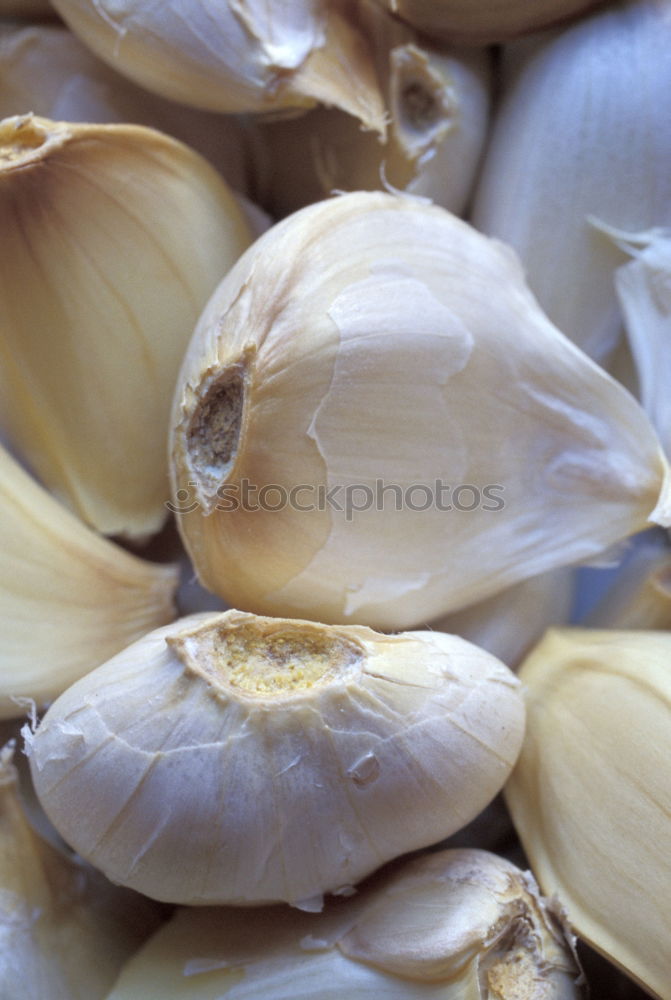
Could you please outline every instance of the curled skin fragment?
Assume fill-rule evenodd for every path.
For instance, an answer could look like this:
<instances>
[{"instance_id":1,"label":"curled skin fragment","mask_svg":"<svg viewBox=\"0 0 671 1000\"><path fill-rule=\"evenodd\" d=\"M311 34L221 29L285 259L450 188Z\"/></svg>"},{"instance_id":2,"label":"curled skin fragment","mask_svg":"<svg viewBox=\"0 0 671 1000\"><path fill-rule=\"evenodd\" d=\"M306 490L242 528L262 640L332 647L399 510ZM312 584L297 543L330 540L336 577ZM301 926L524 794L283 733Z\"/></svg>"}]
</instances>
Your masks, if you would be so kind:
<instances>
[{"instance_id":1,"label":"curled skin fragment","mask_svg":"<svg viewBox=\"0 0 671 1000\"><path fill-rule=\"evenodd\" d=\"M350 887L390 858L439 841L467 823L496 795L510 773L521 743L524 720L521 694L516 677L493 656L454 636L424 631L385 637L364 627L325 626L314 622L264 618L233 611L195 616L155 631L70 688L49 709L31 741L30 762L38 798L58 831L78 852L115 881L161 900L201 905L211 903L245 905L285 901L310 912L321 909L323 894Z\"/></svg>"}]
</instances>

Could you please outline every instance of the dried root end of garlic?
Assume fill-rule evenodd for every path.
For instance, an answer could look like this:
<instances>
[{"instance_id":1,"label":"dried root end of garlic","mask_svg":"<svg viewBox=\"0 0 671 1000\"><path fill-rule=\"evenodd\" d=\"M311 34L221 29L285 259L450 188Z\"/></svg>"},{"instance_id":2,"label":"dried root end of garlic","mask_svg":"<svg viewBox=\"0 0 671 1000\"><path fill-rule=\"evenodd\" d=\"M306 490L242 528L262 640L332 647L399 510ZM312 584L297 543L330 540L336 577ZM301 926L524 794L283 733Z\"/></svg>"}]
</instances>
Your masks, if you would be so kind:
<instances>
[{"instance_id":1,"label":"dried root end of garlic","mask_svg":"<svg viewBox=\"0 0 671 1000\"><path fill-rule=\"evenodd\" d=\"M323 895L355 884L386 860L439 841L467 823L494 797L507 778L519 751L524 723L521 693L514 675L495 658L459 638L429 631L385 637L364 627L336 627L305 621L268 619L231 611L189 618L152 633L73 686L51 706L30 742L31 769L40 801L63 838L113 880L165 901L246 905L283 901L308 910L320 910Z\"/></svg>"}]
</instances>

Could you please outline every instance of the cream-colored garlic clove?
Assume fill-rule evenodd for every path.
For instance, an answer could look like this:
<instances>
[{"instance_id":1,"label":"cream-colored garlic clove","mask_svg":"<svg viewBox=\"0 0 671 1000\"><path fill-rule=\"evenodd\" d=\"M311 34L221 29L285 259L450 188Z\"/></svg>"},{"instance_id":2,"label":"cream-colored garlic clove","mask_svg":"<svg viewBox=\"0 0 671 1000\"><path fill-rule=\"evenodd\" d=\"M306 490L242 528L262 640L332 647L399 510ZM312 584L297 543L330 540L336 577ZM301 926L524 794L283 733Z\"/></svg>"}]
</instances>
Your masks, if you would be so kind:
<instances>
[{"instance_id":1,"label":"cream-colored garlic clove","mask_svg":"<svg viewBox=\"0 0 671 1000\"><path fill-rule=\"evenodd\" d=\"M537 577L530 578L491 597L431 623L431 628L459 635L493 654L512 669L516 668L531 646L537 642L549 626L565 624L569 622L573 597L573 571L564 566Z\"/></svg>"},{"instance_id":2,"label":"cream-colored garlic clove","mask_svg":"<svg viewBox=\"0 0 671 1000\"><path fill-rule=\"evenodd\" d=\"M100 874L83 863L72 860L42 840L29 825L20 802L11 750L6 747L0 754L0 994L6 1000L101 1000L112 986L121 967L157 927L161 916L157 907L142 897L110 885Z\"/></svg>"},{"instance_id":3,"label":"cream-colored garlic clove","mask_svg":"<svg viewBox=\"0 0 671 1000\"><path fill-rule=\"evenodd\" d=\"M57 696L79 677L96 667L148 631L172 620L176 616L172 599L178 582L174 566L159 566L140 560L93 533L32 480L4 449L0 448L0 618L2 622L2 647L0 651L0 719L25 715L29 699L41 706Z\"/></svg>"},{"instance_id":4,"label":"cream-colored garlic clove","mask_svg":"<svg viewBox=\"0 0 671 1000\"><path fill-rule=\"evenodd\" d=\"M67 842L114 881L162 900L192 904L288 902L306 910L321 910L323 894L348 888L389 859L440 840L472 819L500 790L516 759L523 733L523 703L516 677L495 658L458 638L428 631L387 637L363 627L331 627L305 621L269 619L232 611L190 617L149 635L70 688L49 709L31 741L30 761L37 794L49 818Z\"/></svg>"},{"instance_id":5,"label":"cream-colored garlic clove","mask_svg":"<svg viewBox=\"0 0 671 1000\"><path fill-rule=\"evenodd\" d=\"M671 632L570 629L550 631L521 667L520 676L527 690L528 725L521 757L506 790L507 801L530 863L545 894L560 896L574 930L654 996L667 1000L671 997L671 914L668 903L671 892L671 785L667 768L671 753Z\"/></svg>"},{"instance_id":6,"label":"cream-colored garlic clove","mask_svg":"<svg viewBox=\"0 0 671 1000\"><path fill-rule=\"evenodd\" d=\"M458 214L466 207L486 135L488 121L491 63L488 50L474 49L463 51L441 48L420 38L413 30L392 19L374 4L360 7L359 14L374 45L376 66L390 117L386 143L372 132L363 131L352 117L336 109L319 108L300 117L280 120L260 126L261 140L253 147L257 152L256 173L257 195L279 217L328 196L332 191L377 190L388 187L427 197Z\"/></svg>"},{"instance_id":7,"label":"cream-colored garlic clove","mask_svg":"<svg viewBox=\"0 0 671 1000\"><path fill-rule=\"evenodd\" d=\"M164 96L197 107L217 111L265 111L312 106L318 102L339 107L361 120L368 127L384 133L384 110L365 39L343 15L343 4L332 0L285 0L269 4L263 0L179 0L167 6L144 0L55 0L54 6L73 31L100 57L141 85Z\"/></svg>"},{"instance_id":8,"label":"cream-colored garlic clove","mask_svg":"<svg viewBox=\"0 0 671 1000\"><path fill-rule=\"evenodd\" d=\"M171 446L174 499L181 531L201 582L233 605L264 614L367 623L385 629L409 628L481 600L527 577L592 556L653 520L667 524L671 515L667 465L648 419L632 397L553 328L529 292L515 254L438 207L382 193L355 193L310 206L280 223L258 240L220 285L200 319L176 389Z\"/></svg>"},{"instance_id":9,"label":"cream-colored garlic clove","mask_svg":"<svg viewBox=\"0 0 671 1000\"><path fill-rule=\"evenodd\" d=\"M612 585L584 622L588 627L602 629L611 628L624 629L671 630L671 546L661 533L650 538L643 536L639 545L630 553Z\"/></svg>"},{"instance_id":10,"label":"cream-colored garlic clove","mask_svg":"<svg viewBox=\"0 0 671 1000\"><path fill-rule=\"evenodd\" d=\"M523 261L530 287L549 317L562 331L598 360L606 361L621 335L622 319L613 282L615 268L626 262L626 255L589 222L592 216L609 226L631 232L671 224L671 173L666 167L671 157L671 119L666 110L666 96L671 90L671 9L665 0L634 0L613 4L536 48L503 97L474 201L473 220L476 227L513 245Z\"/></svg>"},{"instance_id":11,"label":"cream-colored garlic clove","mask_svg":"<svg viewBox=\"0 0 671 1000\"><path fill-rule=\"evenodd\" d=\"M279 910L182 909L126 965L107 1000L166 1000L204 1000L224 994L227 1000L361 1000L379 996L392 1000L576 1000L582 993L571 945L554 906L541 898L532 877L503 859L482 850L446 850L406 862L377 877L350 899L330 902L325 912L317 916Z\"/></svg>"},{"instance_id":12,"label":"cream-colored garlic clove","mask_svg":"<svg viewBox=\"0 0 671 1000\"><path fill-rule=\"evenodd\" d=\"M593 7L603 0L490 0L377 0L385 7L401 19L435 39L482 44L503 41L519 34L539 30L575 17Z\"/></svg>"},{"instance_id":13,"label":"cream-colored garlic clove","mask_svg":"<svg viewBox=\"0 0 671 1000\"><path fill-rule=\"evenodd\" d=\"M198 315L214 287L251 240L249 228L227 185L200 156L169 137L139 126L60 123L25 114L0 121L0 365L11 441L44 483L101 532L141 538L159 529L168 515L166 433L175 378Z\"/></svg>"},{"instance_id":14,"label":"cream-colored garlic clove","mask_svg":"<svg viewBox=\"0 0 671 1000\"><path fill-rule=\"evenodd\" d=\"M58 121L108 123L134 123L157 129L185 143L208 159L237 191L246 192L248 185L248 159L253 142L254 124L237 116L208 113L185 107L159 97L133 84L91 53L78 38L62 25L32 25L0 23L0 118L30 111L37 115Z\"/></svg>"}]
</instances>

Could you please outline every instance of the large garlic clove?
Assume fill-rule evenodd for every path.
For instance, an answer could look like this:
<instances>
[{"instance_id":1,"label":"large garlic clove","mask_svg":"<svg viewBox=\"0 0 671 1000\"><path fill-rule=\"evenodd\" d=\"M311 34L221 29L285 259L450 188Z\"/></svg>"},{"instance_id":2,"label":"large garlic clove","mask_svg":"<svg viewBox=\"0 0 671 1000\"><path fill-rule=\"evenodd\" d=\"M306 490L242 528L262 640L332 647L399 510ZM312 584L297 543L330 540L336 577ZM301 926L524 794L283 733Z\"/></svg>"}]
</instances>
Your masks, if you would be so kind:
<instances>
[{"instance_id":1,"label":"large garlic clove","mask_svg":"<svg viewBox=\"0 0 671 1000\"><path fill-rule=\"evenodd\" d=\"M515 585L485 600L432 622L431 628L459 635L491 653L514 669L531 647L538 641L549 626L568 623L571 611L573 595L573 570L562 567Z\"/></svg>"},{"instance_id":2,"label":"large garlic clove","mask_svg":"<svg viewBox=\"0 0 671 1000\"><path fill-rule=\"evenodd\" d=\"M575 931L654 995L667 1000L671 997L671 913L668 903L671 892L671 785L667 768L671 754L671 632L566 630L551 630L523 664L520 676L527 690L528 722L522 755L505 792L509 807L535 874L545 894L559 893Z\"/></svg>"},{"instance_id":3,"label":"large garlic clove","mask_svg":"<svg viewBox=\"0 0 671 1000\"><path fill-rule=\"evenodd\" d=\"M459 214L464 210L479 161L487 129L491 64L488 50L451 50L433 45L371 4L359 12L367 17L368 34L373 40L378 71L389 114L388 140L383 144L375 133L362 131L353 117L335 109L319 108L302 116L261 125L259 142L253 147L257 152L257 197L279 217L328 196L332 191L377 190L388 187L431 198L435 202Z\"/></svg>"},{"instance_id":4,"label":"large garlic clove","mask_svg":"<svg viewBox=\"0 0 671 1000\"><path fill-rule=\"evenodd\" d=\"M168 515L165 440L174 382L196 319L216 284L251 240L249 229L227 185L201 157L165 135L139 126L57 123L26 114L0 122L0 356L4 397L13 443L45 483L76 510L83 519L105 533L141 537L159 529Z\"/></svg>"},{"instance_id":5,"label":"large garlic clove","mask_svg":"<svg viewBox=\"0 0 671 1000\"><path fill-rule=\"evenodd\" d=\"M530 576L592 556L652 521L670 522L668 468L648 419L633 398L552 327L527 289L515 254L439 208L381 193L348 194L300 211L261 237L222 282L200 319L176 391L171 449L174 499L181 531L201 582L236 606L266 614L313 617L322 621L363 622L387 629L407 628L473 603Z\"/></svg>"},{"instance_id":6,"label":"large garlic clove","mask_svg":"<svg viewBox=\"0 0 671 1000\"><path fill-rule=\"evenodd\" d=\"M278 910L182 909L126 965L107 1000L187 1000L208 1000L215 995L237 1000L332 1000L380 997L392 1000L574 1000L581 996L572 948L553 907L540 897L532 877L503 859L481 850L446 850L409 861L375 879L352 899L331 902L323 914L316 916Z\"/></svg>"},{"instance_id":7,"label":"large garlic clove","mask_svg":"<svg viewBox=\"0 0 671 1000\"><path fill-rule=\"evenodd\" d=\"M494 657L456 637L422 631L387 638L364 627L331 627L304 621L267 619L234 611L194 616L152 633L70 688L50 708L32 740L31 771L44 810L66 841L115 881L162 900L195 904L287 901L308 911L322 908L322 894L350 886L391 858L438 841L467 823L497 794L514 764L523 734L523 704L516 677Z\"/></svg>"},{"instance_id":8,"label":"large garlic clove","mask_svg":"<svg viewBox=\"0 0 671 1000\"><path fill-rule=\"evenodd\" d=\"M483 44L503 41L519 34L538 30L574 17L603 1L599 0L488 0L378 0L382 5L409 24L426 33L429 37L455 41Z\"/></svg>"},{"instance_id":9,"label":"large garlic clove","mask_svg":"<svg viewBox=\"0 0 671 1000\"><path fill-rule=\"evenodd\" d=\"M88 529L40 487L0 447L0 618L2 622L2 648L0 652L0 719L25 715L27 699L42 705L59 695L74 681L147 632L174 619L175 611L172 600L177 583L175 567L154 565L134 557Z\"/></svg>"},{"instance_id":10,"label":"large garlic clove","mask_svg":"<svg viewBox=\"0 0 671 1000\"><path fill-rule=\"evenodd\" d=\"M638 0L610 6L536 49L505 97L495 125L474 204L473 219L476 227L513 245L523 261L530 287L550 318L561 330L596 359L606 359L621 335L622 319L613 284L613 272L627 257L589 222L593 216L612 227L634 232L671 224L671 173L666 166L671 158L671 118L667 111L666 95L671 91L671 7L660 0Z\"/></svg>"},{"instance_id":11,"label":"large garlic clove","mask_svg":"<svg viewBox=\"0 0 671 1000\"><path fill-rule=\"evenodd\" d=\"M645 539L628 557L613 584L600 601L591 611L583 623L591 628L645 629L650 630L671 630L671 548L665 539L653 537Z\"/></svg>"},{"instance_id":12,"label":"large garlic clove","mask_svg":"<svg viewBox=\"0 0 671 1000\"><path fill-rule=\"evenodd\" d=\"M68 122L133 123L155 128L182 141L206 157L237 191L248 190L247 161L253 141L254 126L240 117L202 112L176 104L145 91L117 73L89 51L77 37L62 25L32 25L0 23L0 118L30 111L42 117Z\"/></svg>"},{"instance_id":13,"label":"large garlic clove","mask_svg":"<svg viewBox=\"0 0 671 1000\"><path fill-rule=\"evenodd\" d=\"M54 6L68 24L96 54L142 86L183 103L215 111L261 111L312 106L318 102L336 106L359 118L365 126L384 133L384 109L364 38L342 15L342 4L328 0L275 0L271 5L264 0L183 0L167 5L144 0L55 0Z\"/></svg>"},{"instance_id":14,"label":"large garlic clove","mask_svg":"<svg viewBox=\"0 0 671 1000\"><path fill-rule=\"evenodd\" d=\"M112 986L121 967L160 923L160 911L146 899L111 885L88 865L72 860L39 838L28 823L20 802L10 749L0 751L0 963L0 995L6 1000L101 1000Z\"/></svg>"}]
</instances>

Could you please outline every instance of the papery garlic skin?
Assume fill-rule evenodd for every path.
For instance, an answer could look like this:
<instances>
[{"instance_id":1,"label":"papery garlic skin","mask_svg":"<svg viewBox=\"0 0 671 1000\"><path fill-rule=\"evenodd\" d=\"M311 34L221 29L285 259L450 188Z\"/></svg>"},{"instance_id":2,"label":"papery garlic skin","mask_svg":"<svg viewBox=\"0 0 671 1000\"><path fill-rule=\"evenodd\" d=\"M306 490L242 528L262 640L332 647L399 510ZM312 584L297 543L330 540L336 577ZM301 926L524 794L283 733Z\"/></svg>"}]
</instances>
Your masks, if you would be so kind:
<instances>
[{"instance_id":1,"label":"papery garlic skin","mask_svg":"<svg viewBox=\"0 0 671 1000\"><path fill-rule=\"evenodd\" d=\"M201 317L184 362L175 397L171 442L173 495L182 534L201 582L236 606L264 614L313 617L321 621L370 623L385 630L412 627L487 597L527 577L589 557L652 521L670 519L667 466L649 422L635 400L551 326L524 284L520 264L510 251L439 208L382 193L355 193L306 208L276 226L253 245L218 288Z\"/></svg>"},{"instance_id":2,"label":"papery garlic skin","mask_svg":"<svg viewBox=\"0 0 671 1000\"><path fill-rule=\"evenodd\" d=\"M16 773L11 762L11 751L6 748L0 752L0 955L0 996L8 1000L104 1000L122 966L159 924L159 910L147 900L111 885L97 872L81 862L76 862L39 838L28 823L19 798Z\"/></svg>"},{"instance_id":3,"label":"papery garlic skin","mask_svg":"<svg viewBox=\"0 0 671 1000\"><path fill-rule=\"evenodd\" d=\"M550 631L523 664L519 675L527 690L528 724L522 754L506 789L506 798L531 866L545 894L559 893L574 930L654 996L667 1000L671 997L671 917L668 904L671 888L670 836L671 792L667 766L671 755L671 632L568 629Z\"/></svg>"},{"instance_id":4,"label":"papery garlic skin","mask_svg":"<svg viewBox=\"0 0 671 1000\"><path fill-rule=\"evenodd\" d=\"M578 15L596 5L599 0L487 0L377 0L386 8L405 21L433 38L442 38L447 41L454 41L486 44L503 41L521 33L539 30Z\"/></svg>"},{"instance_id":5,"label":"papery garlic skin","mask_svg":"<svg viewBox=\"0 0 671 1000\"><path fill-rule=\"evenodd\" d=\"M381 143L378 135L363 131L352 117L336 109L319 108L302 116L261 125L255 167L257 197L279 217L326 197L333 191L396 189L426 197L459 215L466 208L487 132L491 78L490 52L483 49L456 50L432 44L411 29L388 16L374 4L359 4L358 13L374 46L375 63L390 117L386 143Z\"/></svg>"},{"instance_id":6,"label":"papery garlic skin","mask_svg":"<svg viewBox=\"0 0 671 1000\"><path fill-rule=\"evenodd\" d=\"M575 1000L582 995L570 943L547 901L541 899L532 877L503 859L481 850L446 850L406 862L380 874L349 899L330 902L325 912L318 916L269 909L244 912L227 908L179 911L126 965L107 1000L207 999L224 994L227 1000L356 1000L381 997L397 1000L513 1000Z\"/></svg>"},{"instance_id":7,"label":"papery garlic skin","mask_svg":"<svg viewBox=\"0 0 671 1000\"><path fill-rule=\"evenodd\" d=\"M24 716L29 699L41 707L79 678L147 632L174 619L176 614L173 599L178 576L174 566L159 566L139 559L93 533L35 482L6 452L0 447L0 616L2 620L2 647L0 651L0 719Z\"/></svg>"},{"instance_id":8,"label":"papery garlic skin","mask_svg":"<svg viewBox=\"0 0 671 1000\"><path fill-rule=\"evenodd\" d=\"M63 123L23 114L0 122L0 361L10 440L46 485L100 532L143 538L159 529L168 516L165 438L175 378L196 319L213 288L251 240L249 229L228 186L200 156L169 137L139 126Z\"/></svg>"},{"instance_id":9,"label":"papery garlic skin","mask_svg":"<svg viewBox=\"0 0 671 1000\"><path fill-rule=\"evenodd\" d=\"M158 4L147 0L55 0L54 6L68 25L97 55L142 86L182 103L214 111L266 111L313 106L317 101L340 107L359 118L365 126L384 132L383 108L364 39L342 15L343 4L326 0L273 0L271 6L263 0L174 0Z\"/></svg>"},{"instance_id":10,"label":"papery garlic skin","mask_svg":"<svg viewBox=\"0 0 671 1000\"><path fill-rule=\"evenodd\" d=\"M530 287L553 322L595 359L605 362L621 337L622 319L613 283L614 270L627 260L623 253L589 222L592 216L609 226L632 232L671 224L671 175L666 166L671 158L671 119L667 112L666 95L671 89L671 8L665 0L645 0L609 6L535 49L502 101L474 199L473 222L478 228L511 244L521 257Z\"/></svg>"},{"instance_id":11,"label":"papery garlic skin","mask_svg":"<svg viewBox=\"0 0 671 1000\"><path fill-rule=\"evenodd\" d=\"M495 658L458 638L426 632L387 637L363 627L330 627L309 622L266 619L232 611L194 616L154 632L70 688L49 709L31 741L30 761L37 794L50 820L69 844L114 881L161 900L193 904L224 903L243 905L285 901L305 910L321 910L322 895L354 884L389 859L442 839L474 817L502 787L516 759L523 733L523 702L515 676Z\"/></svg>"},{"instance_id":12,"label":"papery garlic skin","mask_svg":"<svg viewBox=\"0 0 671 1000\"><path fill-rule=\"evenodd\" d=\"M156 96L133 84L95 56L81 41L62 25L0 24L0 118L28 112L57 121L138 124L157 129L183 142L206 157L237 191L247 191L247 160L252 139L253 125L236 116L225 116L189 109Z\"/></svg>"}]
</instances>

